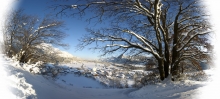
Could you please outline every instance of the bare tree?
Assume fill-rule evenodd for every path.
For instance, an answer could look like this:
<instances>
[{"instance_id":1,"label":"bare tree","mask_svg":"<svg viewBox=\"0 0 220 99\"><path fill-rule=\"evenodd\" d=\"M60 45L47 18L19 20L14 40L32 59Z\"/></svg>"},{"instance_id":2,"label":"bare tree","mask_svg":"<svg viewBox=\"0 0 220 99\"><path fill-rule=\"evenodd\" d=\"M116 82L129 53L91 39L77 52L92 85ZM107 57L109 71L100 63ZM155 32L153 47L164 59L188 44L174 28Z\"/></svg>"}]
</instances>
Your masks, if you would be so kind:
<instances>
[{"instance_id":1,"label":"bare tree","mask_svg":"<svg viewBox=\"0 0 220 99\"><path fill-rule=\"evenodd\" d=\"M179 74L180 66L180 62L184 62L186 59L192 63L199 63L203 56L209 56L210 49L206 48L211 45L210 44L207 38L209 33L211 32L210 25L208 20L208 16L203 12L204 6L199 3L202 1L194 0L127 0L86 0L82 1L79 1L72 5L62 5L60 4L51 6L53 9L58 10L57 15L64 15L79 16L81 17L87 13L95 13L87 20L97 19L100 23L104 20L111 22L109 27L93 30L95 29L86 29L90 34L83 36L80 40L79 48L83 48L88 45L93 43L97 43L94 49L98 49L102 51L104 55L111 54L117 51L125 52L131 55L150 54L154 56L157 61L158 67L160 74L160 79L164 80L171 72L174 76ZM73 12L68 12L68 8ZM207 49L206 51L203 49Z\"/></svg>"},{"instance_id":2,"label":"bare tree","mask_svg":"<svg viewBox=\"0 0 220 99\"><path fill-rule=\"evenodd\" d=\"M40 49L42 48L36 47L41 45L42 43L46 43L59 46L63 46L64 47L68 45L61 43L62 39L67 35L60 29L65 26L64 25L62 21L56 20L48 16L42 19L38 18L39 17L24 14L20 9L19 11L15 11L7 17L9 18L6 23L4 31L6 52L11 57L16 55L18 60L21 62L27 62L31 59L35 58L35 59L44 57L38 53L43 50Z\"/></svg>"}]
</instances>

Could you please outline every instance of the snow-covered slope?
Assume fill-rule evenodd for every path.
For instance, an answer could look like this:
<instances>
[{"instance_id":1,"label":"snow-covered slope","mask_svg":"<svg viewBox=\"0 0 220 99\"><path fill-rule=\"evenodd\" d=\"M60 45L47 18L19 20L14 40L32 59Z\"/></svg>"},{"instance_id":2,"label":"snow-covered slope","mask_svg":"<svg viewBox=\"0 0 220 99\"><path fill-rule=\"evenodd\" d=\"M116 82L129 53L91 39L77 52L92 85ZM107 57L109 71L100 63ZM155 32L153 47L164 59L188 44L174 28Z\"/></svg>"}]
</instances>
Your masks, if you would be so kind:
<instances>
[{"instance_id":1,"label":"snow-covered slope","mask_svg":"<svg viewBox=\"0 0 220 99\"><path fill-rule=\"evenodd\" d=\"M189 80L180 82L176 82L164 81L155 85L150 85L140 88L142 89L130 88L119 89L111 88L101 88L101 85L97 82L88 78L82 77L73 77L72 74L63 75L59 75L56 79L50 77L46 77L42 75L33 74L24 69L18 62L8 59L0 63L4 63L5 70L8 72L8 77L10 88L14 97L4 96L7 98L14 99L12 98L25 99L36 99L34 98L43 99L199 99L196 97L202 93L198 90L205 86L206 82L198 81L191 81ZM210 97L213 99L218 99L218 97ZM92 87L86 87L90 85Z\"/></svg>"},{"instance_id":2,"label":"snow-covered slope","mask_svg":"<svg viewBox=\"0 0 220 99\"><path fill-rule=\"evenodd\" d=\"M71 54L65 51L62 51L58 49L57 51L61 53L57 55L60 55L58 56L69 58L78 58L76 57L75 57Z\"/></svg>"},{"instance_id":3,"label":"snow-covered slope","mask_svg":"<svg viewBox=\"0 0 220 99\"><path fill-rule=\"evenodd\" d=\"M7 61L3 59L3 55L1 53L0 56L0 63L1 65L0 70L3 70L0 73L1 73L0 86L0 98L3 99L37 99L35 89L33 89L31 84L29 83L27 83L24 72L20 72L19 69L15 66L18 65L18 62L15 62L7 60Z\"/></svg>"},{"instance_id":4,"label":"snow-covered slope","mask_svg":"<svg viewBox=\"0 0 220 99\"><path fill-rule=\"evenodd\" d=\"M66 62L70 62L72 60L78 60L81 58L76 57L69 53L65 51L61 51L60 49L54 47L50 44L43 43L37 47L39 48L45 53L52 56L52 55L58 57L62 58L62 59L61 63L62 61Z\"/></svg>"}]
</instances>

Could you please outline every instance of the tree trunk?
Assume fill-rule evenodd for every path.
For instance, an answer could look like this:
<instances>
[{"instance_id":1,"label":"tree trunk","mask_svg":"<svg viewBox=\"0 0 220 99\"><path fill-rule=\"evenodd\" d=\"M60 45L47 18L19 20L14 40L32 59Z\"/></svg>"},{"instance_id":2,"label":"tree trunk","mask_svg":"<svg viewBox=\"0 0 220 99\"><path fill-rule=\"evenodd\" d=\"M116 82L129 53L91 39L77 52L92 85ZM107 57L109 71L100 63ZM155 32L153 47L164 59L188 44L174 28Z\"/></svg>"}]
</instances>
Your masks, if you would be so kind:
<instances>
[{"instance_id":1,"label":"tree trunk","mask_svg":"<svg viewBox=\"0 0 220 99\"><path fill-rule=\"evenodd\" d=\"M184 71L184 69L183 64L181 64L182 70L182 75Z\"/></svg>"},{"instance_id":2,"label":"tree trunk","mask_svg":"<svg viewBox=\"0 0 220 99\"><path fill-rule=\"evenodd\" d=\"M164 60L164 66L165 78L167 78L169 74L170 58L169 48L168 44L165 44L165 59L167 60Z\"/></svg>"},{"instance_id":3,"label":"tree trunk","mask_svg":"<svg viewBox=\"0 0 220 99\"><path fill-rule=\"evenodd\" d=\"M178 72L179 70L179 65L175 64L173 66L172 72L172 76L176 76L180 73Z\"/></svg>"},{"instance_id":4,"label":"tree trunk","mask_svg":"<svg viewBox=\"0 0 220 99\"><path fill-rule=\"evenodd\" d=\"M22 55L19 61L19 62L24 63L25 63L25 55Z\"/></svg>"},{"instance_id":5,"label":"tree trunk","mask_svg":"<svg viewBox=\"0 0 220 99\"><path fill-rule=\"evenodd\" d=\"M165 76L164 73L165 75L164 71L164 67L163 64L164 66L163 61L161 58L160 60L158 60L159 71L160 75L160 79L163 80L164 80Z\"/></svg>"},{"instance_id":6,"label":"tree trunk","mask_svg":"<svg viewBox=\"0 0 220 99\"><path fill-rule=\"evenodd\" d=\"M172 71L171 72L174 79L175 79L175 78L179 73L179 61L177 60L179 56L179 54L176 50L176 48L174 48L173 51L172 58L172 62L171 67L172 65Z\"/></svg>"},{"instance_id":7,"label":"tree trunk","mask_svg":"<svg viewBox=\"0 0 220 99\"><path fill-rule=\"evenodd\" d=\"M17 60L22 63L23 63L27 62L25 61L26 57L26 52L22 50L21 50L18 55Z\"/></svg>"},{"instance_id":8,"label":"tree trunk","mask_svg":"<svg viewBox=\"0 0 220 99\"><path fill-rule=\"evenodd\" d=\"M169 63L166 61L164 61L164 68L165 78L167 78L169 74Z\"/></svg>"},{"instance_id":9,"label":"tree trunk","mask_svg":"<svg viewBox=\"0 0 220 99\"><path fill-rule=\"evenodd\" d=\"M178 29L178 25L179 25L177 21L179 16L179 13L175 18L174 27L173 42L172 57L172 63L171 64L172 68L171 66L172 70L171 72L173 77L175 78L176 75L177 77L178 71L177 73L178 67L179 62L178 64L177 61L179 57L179 52L177 51L178 47L178 38L179 34Z\"/></svg>"}]
</instances>

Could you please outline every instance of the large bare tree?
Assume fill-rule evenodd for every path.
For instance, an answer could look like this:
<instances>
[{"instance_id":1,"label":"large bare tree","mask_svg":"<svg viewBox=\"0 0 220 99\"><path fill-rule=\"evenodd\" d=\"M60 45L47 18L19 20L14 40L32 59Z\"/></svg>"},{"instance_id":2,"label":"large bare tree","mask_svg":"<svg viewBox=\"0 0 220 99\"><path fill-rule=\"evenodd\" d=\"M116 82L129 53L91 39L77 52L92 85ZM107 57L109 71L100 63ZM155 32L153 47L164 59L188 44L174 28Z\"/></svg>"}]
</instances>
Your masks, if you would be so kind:
<instances>
[{"instance_id":1,"label":"large bare tree","mask_svg":"<svg viewBox=\"0 0 220 99\"><path fill-rule=\"evenodd\" d=\"M171 73L174 77L179 74L180 67L180 63L185 61L189 62L193 64L192 66L200 67L198 65L200 61L208 59L211 50L209 40L207 39L208 35L211 31L210 25L208 19L208 15L203 12L204 8L200 1L196 0L129 0L81 0L76 2L71 5L66 3L66 5L62 4L53 5L52 8L56 10L58 15L62 15L79 16L81 17L87 14L92 15L88 20L90 21L93 19L98 20L98 22L106 21L110 24L108 27L104 27L100 29L86 29L90 33L84 36L80 40L79 48L83 48L88 45L93 43L97 43L94 49L98 49L102 51L104 55L113 53L117 51L121 51L123 53L128 53L131 55L145 54L150 54L154 56L157 61L160 74L160 79L163 80Z\"/></svg>"},{"instance_id":2,"label":"large bare tree","mask_svg":"<svg viewBox=\"0 0 220 99\"><path fill-rule=\"evenodd\" d=\"M42 19L35 16L24 14L22 10L17 10L19 11L15 11L10 14L9 13L8 19L5 23L4 32L5 52L9 57L16 56L17 56L17 60L21 62L27 62L32 60L30 59L39 59L45 57L44 55L38 53L42 52L42 50L39 46L43 43L44 43L61 46L63 46L64 47L68 45L61 43L62 39L67 35L61 30L64 26L63 22L52 18L48 16Z\"/></svg>"}]
</instances>

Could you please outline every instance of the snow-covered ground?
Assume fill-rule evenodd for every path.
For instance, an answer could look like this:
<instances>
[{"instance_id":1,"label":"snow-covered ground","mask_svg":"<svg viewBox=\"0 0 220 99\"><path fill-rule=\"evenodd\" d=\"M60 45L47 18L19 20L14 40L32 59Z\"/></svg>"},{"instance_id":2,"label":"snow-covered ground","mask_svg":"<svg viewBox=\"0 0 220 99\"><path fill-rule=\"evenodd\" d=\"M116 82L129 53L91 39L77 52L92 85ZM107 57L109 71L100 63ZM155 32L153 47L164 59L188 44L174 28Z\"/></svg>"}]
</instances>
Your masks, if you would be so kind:
<instances>
[{"instance_id":1,"label":"snow-covered ground","mask_svg":"<svg viewBox=\"0 0 220 99\"><path fill-rule=\"evenodd\" d=\"M17 62L7 58L5 60L1 60L1 63L3 63L3 67L7 74L4 79L0 79L6 83L8 87L6 89L10 90L10 95L10 99L16 98L27 99L81 99L197 99L197 95L201 95L203 92L199 91L207 86L204 85L210 81L191 81L189 80L177 82L164 81L155 85L148 85L141 88L121 88L123 89L115 88L111 88L104 86L96 80L91 78L88 78L84 76L80 76L73 73L62 73L58 75L54 78L49 76L31 73L25 69L24 65L20 64ZM79 65L80 67L82 63L84 64L84 68L90 68L94 69L94 67L99 68L103 68L104 66L103 64L91 63L83 63L83 62L79 63L75 62L77 63L62 65L62 66L66 68L72 67ZM206 70L206 72L210 72L210 70ZM4 96L8 99L9 96ZM3 88L3 86L0 87ZM2 59L2 54L1 57Z\"/></svg>"}]
</instances>

